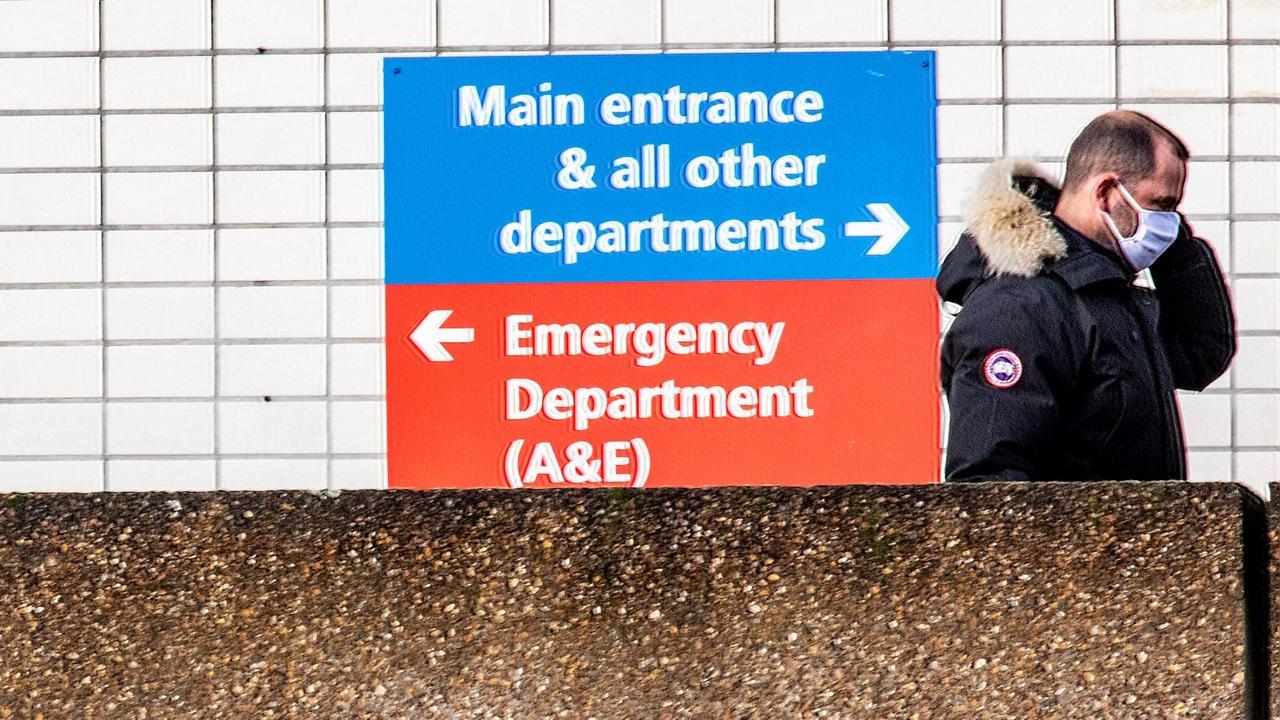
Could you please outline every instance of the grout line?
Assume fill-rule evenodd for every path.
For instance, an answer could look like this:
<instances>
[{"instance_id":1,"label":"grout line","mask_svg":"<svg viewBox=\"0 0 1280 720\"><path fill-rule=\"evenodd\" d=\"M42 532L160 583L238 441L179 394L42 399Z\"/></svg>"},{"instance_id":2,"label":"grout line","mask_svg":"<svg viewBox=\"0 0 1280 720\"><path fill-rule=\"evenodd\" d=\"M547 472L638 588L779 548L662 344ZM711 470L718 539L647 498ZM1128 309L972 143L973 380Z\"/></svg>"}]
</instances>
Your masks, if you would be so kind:
<instances>
[{"instance_id":1,"label":"grout line","mask_svg":"<svg viewBox=\"0 0 1280 720\"><path fill-rule=\"evenodd\" d=\"M248 395L198 396L101 397L97 396L73 397L26 397L0 398L0 405L63 404L84 404L99 403L126 404L204 404L216 400L220 402L242 402L260 404L266 402L263 397L271 397L270 402L295 403L325 402L331 399L347 401L368 401L379 402L385 399L384 395L359 394L341 395L318 394L314 395ZM1280 394L1279 390L1271 394Z\"/></svg>"},{"instance_id":2,"label":"grout line","mask_svg":"<svg viewBox=\"0 0 1280 720\"><path fill-rule=\"evenodd\" d=\"M330 163L324 164L199 165L101 166L97 165L0 167L0 175L29 174L68 174L91 173L122 174L153 173L263 172L306 171L320 172L362 170L383 170L382 163ZM1280 162L1280 154L1227 155L1197 155L1192 158L1192 163L1219 162ZM995 156L955 156L939 158L939 164L953 164L989 162L1000 158ZM1062 162L1064 158L1057 156L1031 156L1024 159L1045 163ZM993 102L988 107L1000 107L999 103Z\"/></svg>"},{"instance_id":3,"label":"grout line","mask_svg":"<svg viewBox=\"0 0 1280 720\"><path fill-rule=\"evenodd\" d=\"M331 184L331 136L330 113L322 113L323 133L324 189L324 220L327 226L324 230L325 302L325 338L333 337L333 295L331 246L333 238L332 228L328 227L332 211ZM325 476L326 487L332 491L334 485L333 468L333 345L326 343L325 352L324 394L325 398L325 451L326 455ZM326 108L330 103L330 0L324 0L321 8L324 51L322 62L322 99ZM378 77L380 83L382 75L380 66Z\"/></svg>"},{"instance_id":4,"label":"grout line","mask_svg":"<svg viewBox=\"0 0 1280 720\"><path fill-rule=\"evenodd\" d=\"M1120 25L1119 0L1111 0L1112 19L1111 42L1113 65L1113 89L1114 103L1111 109L1119 109L1121 105L1120 94L1120 47L1119 43Z\"/></svg>"},{"instance_id":5,"label":"grout line","mask_svg":"<svg viewBox=\"0 0 1280 720\"><path fill-rule=\"evenodd\" d=\"M108 251L106 226L105 118L99 111L98 120L98 165L99 177L98 190L99 236L100 333L102 341L99 374L100 388L103 401L101 419L102 485L102 491L110 491L110 467L105 458L108 450L109 432L109 423L107 399L109 378L109 366L107 314L108 291L107 255ZM105 103L105 63L102 56L105 32L103 18L104 0L97 1L98 58L98 107L100 112Z\"/></svg>"},{"instance_id":6,"label":"grout line","mask_svg":"<svg viewBox=\"0 0 1280 720\"><path fill-rule=\"evenodd\" d=\"M0 464L7 462L107 460L107 461L130 460L213 460L218 463L222 460L280 459L295 460L316 460L328 458L325 453L223 453L219 454L205 453L190 454L168 453L156 453L154 454L112 454L100 455L66 454L51 455L45 454L0 456ZM385 459L385 453L339 453L341 459ZM218 485L215 490L224 489Z\"/></svg>"},{"instance_id":7,"label":"grout line","mask_svg":"<svg viewBox=\"0 0 1280 720\"><path fill-rule=\"evenodd\" d=\"M213 114L259 113L382 112L383 105L303 105L299 106L259 106L196 108L142 108L120 109L66 108L0 109L0 117L40 116L102 115L109 116L118 115ZM1252 96L1230 97L1200 96L1176 97L1149 96L1143 97L1119 98L1122 104L1169 105L1199 104L1242 105L1252 104L1273 105L1276 99L1270 96ZM1011 106L1032 105L1111 105L1117 100L1113 97L1043 97L1007 98ZM961 97L957 98L938 98L939 105L997 105L998 97ZM536 46L537 54L545 54L545 47ZM905 43L893 42L893 47L907 47ZM556 51L569 52L562 45ZM679 49L673 44L670 49ZM909 47L917 47L913 42ZM718 46L724 50L728 46Z\"/></svg>"},{"instance_id":8,"label":"grout line","mask_svg":"<svg viewBox=\"0 0 1280 720\"><path fill-rule=\"evenodd\" d=\"M323 55L327 49L312 47L289 48L227 48L205 49L81 51L0 51L0 59L155 58L282 55ZM511 44L353 46L328 49L331 54L364 55L544 51L547 44L517 43ZM1276 41L1267 38L1213 39L1130 39L1117 43L1122 47L1158 47L1207 46L1211 47L1272 46ZM581 43L559 45L561 51L611 51L662 50L663 43ZM785 48L883 48L885 43L873 41L840 40L836 41L792 41L776 43ZM1112 47L1113 40L1012 40L1007 44L1016 47ZM711 50L737 47L770 49L775 43L752 41L732 43L697 41L670 44L671 49L704 49ZM907 41L914 45L937 47L982 47L996 44L989 40L936 39L920 38ZM437 28L439 24L439 7L437 3Z\"/></svg>"},{"instance_id":9,"label":"grout line","mask_svg":"<svg viewBox=\"0 0 1280 720\"><path fill-rule=\"evenodd\" d=\"M1230 441L1233 448L1238 448L1238 411L1237 392L1229 395L1229 423ZM1227 274L1229 279L1234 279L1237 255L1235 233L1235 223L1229 219L1227 230L1229 241L1227 264L1228 268ZM1234 154L1234 108L1229 107L1227 111L1226 126L1227 157L1231 158ZM1228 165L1226 176L1228 207L1229 212L1235 210L1234 161ZM1233 73L1233 55L1228 49L1226 61L1226 94L1229 98L1234 92ZM1232 27L1231 0L1225 3L1224 18L1226 37L1229 43L1232 37ZM1236 390L1238 381L1237 363L1233 361L1228 366L1229 386ZM1239 477L1238 453L1233 451L1230 456L1230 473L1233 480Z\"/></svg>"},{"instance_id":10,"label":"grout line","mask_svg":"<svg viewBox=\"0 0 1280 720\"><path fill-rule=\"evenodd\" d=\"M331 164L265 164L199 165L95 166L91 165L77 166L32 166L0 168L0 174L47 174L100 172L111 174L198 172L268 172L293 171L367 170L382 170L382 163L335 163Z\"/></svg>"},{"instance_id":11,"label":"grout line","mask_svg":"<svg viewBox=\"0 0 1280 720\"><path fill-rule=\"evenodd\" d=\"M220 377L222 368L220 293L215 287L213 294L213 363L212 396L213 431L212 446L214 461L214 490L223 490L223 468L221 460L221 405L220 398L221 388ZM219 215L219 175L215 168L211 179L211 217L213 221L212 250L212 273L215 286L220 280L220 257L219 253L221 229L218 225ZM218 126L219 114L213 111L210 115L211 166L217 168L219 159ZM209 44L211 51L217 48L216 23L216 0L206 0L209 14ZM209 63L210 71L210 109L217 105L217 63L216 58Z\"/></svg>"}]
</instances>

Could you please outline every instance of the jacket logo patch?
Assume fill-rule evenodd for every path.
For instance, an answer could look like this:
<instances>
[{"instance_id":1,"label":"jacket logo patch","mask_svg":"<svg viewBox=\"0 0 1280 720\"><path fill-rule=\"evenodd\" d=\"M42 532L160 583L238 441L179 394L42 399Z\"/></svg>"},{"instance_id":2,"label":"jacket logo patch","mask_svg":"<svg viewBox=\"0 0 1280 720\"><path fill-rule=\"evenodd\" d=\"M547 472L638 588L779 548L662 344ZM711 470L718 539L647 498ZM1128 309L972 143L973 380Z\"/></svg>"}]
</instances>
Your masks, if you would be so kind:
<instances>
[{"instance_id":1,"label":"jacket logo patch","mask_svg":"<svg viewBox=\"0 0 1280 720\"><path fill-rule=\"evenodd\" d=\"M1017 354L1010 350L1001 348L993 351L986 358L983 365L984 377L989 384L998 389L1006 389L1016 385L1022 376L1023 368L1023 363Z\"/></svg>"}]
</instances>

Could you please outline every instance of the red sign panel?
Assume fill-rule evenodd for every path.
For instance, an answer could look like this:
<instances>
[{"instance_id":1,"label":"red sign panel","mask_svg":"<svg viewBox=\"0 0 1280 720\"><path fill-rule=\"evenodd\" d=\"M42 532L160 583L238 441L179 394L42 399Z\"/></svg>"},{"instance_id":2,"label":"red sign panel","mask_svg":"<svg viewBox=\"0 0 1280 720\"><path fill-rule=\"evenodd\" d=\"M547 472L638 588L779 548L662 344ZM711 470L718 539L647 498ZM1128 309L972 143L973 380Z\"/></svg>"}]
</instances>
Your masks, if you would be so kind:
<instances>
[{"instance_id":1,"label":"red sign panel","mask_svg":"<svg viewBox=\"0 0 1280 720\"><path fill-rule=\"evenodd\" d=\"M406 285L387 285L388 439L389 486L405 488L776 485L937 482L939 458L938 311L931 280L887 280Z\"/></svg>"}]
</instances>

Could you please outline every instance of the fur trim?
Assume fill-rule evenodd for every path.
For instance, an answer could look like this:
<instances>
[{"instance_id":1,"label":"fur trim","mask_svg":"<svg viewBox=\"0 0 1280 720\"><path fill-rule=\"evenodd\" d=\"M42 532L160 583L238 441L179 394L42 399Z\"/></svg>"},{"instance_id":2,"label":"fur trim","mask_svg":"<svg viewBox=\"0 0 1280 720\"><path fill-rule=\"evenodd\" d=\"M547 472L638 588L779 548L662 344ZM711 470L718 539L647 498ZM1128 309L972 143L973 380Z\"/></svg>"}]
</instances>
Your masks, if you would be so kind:
<instances>
[{"instance_id":1,"label":"fur trim","mask_svg":"<svg viewBox=\"0 0 1280 720\"><path fill-rule=\"evenodd\" d=\"M1033 276L1037 274L1048 261L1063 257L1066 253L1066 244L1045 212L1041 211L1028 196L1014 188L1012 183L1013 177L1032 176L1056 187L1034 164L1016 159L1004 159L994 162L985 169L977 182L974 193L967 205L965 216L969 231L986 261L991 275Z\"/></svg>"}]
</instances>

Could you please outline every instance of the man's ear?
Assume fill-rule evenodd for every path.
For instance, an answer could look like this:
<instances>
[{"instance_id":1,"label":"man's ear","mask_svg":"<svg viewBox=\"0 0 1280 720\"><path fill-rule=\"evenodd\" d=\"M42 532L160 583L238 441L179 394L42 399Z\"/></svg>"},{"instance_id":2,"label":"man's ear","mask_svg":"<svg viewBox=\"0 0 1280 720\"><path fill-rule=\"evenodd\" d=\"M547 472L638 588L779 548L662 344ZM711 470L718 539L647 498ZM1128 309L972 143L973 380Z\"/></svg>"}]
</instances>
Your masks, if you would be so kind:
<instances>
[{"instance_id":1,"label":"man's ear","mask_svg":"<svg viewBox=\"0 0 1280 720\"><path fill-rule=\"evenodd\" d=\"M1114 173L1100 173L1091 178L1091 198L1095 207L1104 212L1111 213L1110 203L1111 190L1115 188L1118 182L1118 176Z\"/></svg>"}]
</instances>

